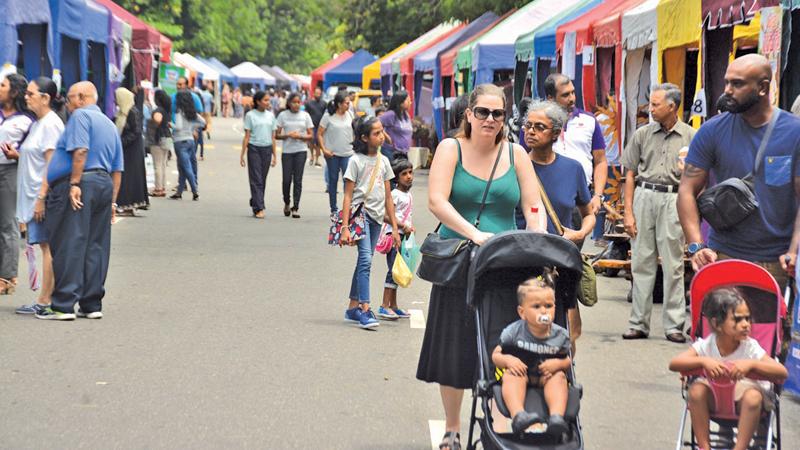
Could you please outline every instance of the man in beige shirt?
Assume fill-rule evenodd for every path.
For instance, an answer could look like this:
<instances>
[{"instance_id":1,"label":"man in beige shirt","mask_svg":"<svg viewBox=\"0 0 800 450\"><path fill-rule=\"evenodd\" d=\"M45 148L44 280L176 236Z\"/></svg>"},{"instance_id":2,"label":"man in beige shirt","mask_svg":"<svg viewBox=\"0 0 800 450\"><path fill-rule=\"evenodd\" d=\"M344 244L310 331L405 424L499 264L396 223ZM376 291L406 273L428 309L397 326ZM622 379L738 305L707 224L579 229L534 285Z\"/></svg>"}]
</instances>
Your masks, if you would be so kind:
<instances>
[{"instance_id":1,"label":"man in beige shirt","mask_svg":"<svg viewBox=\"0 0 800 450\"><path fill-rule=\"evenodd\" d=\"M629 321L629 328L623 335L623 339L642 339L649 335L653 295L659 256L663 274L663 327L668 341L682 343L686 341L683 331L685 319L684 278L683 256L684 252L684 238L677 211L677 193L685 157L690 143L695 133L694 129L680 120L677 115L682 96L680 89L673 84L665 83L652 88L650 98L650 111L654 121L636 131L622 155L621 162L627 170L624 189L625 207L624 225L627 232L632 238L633 305Z\"/></svg>"}]
</instances>

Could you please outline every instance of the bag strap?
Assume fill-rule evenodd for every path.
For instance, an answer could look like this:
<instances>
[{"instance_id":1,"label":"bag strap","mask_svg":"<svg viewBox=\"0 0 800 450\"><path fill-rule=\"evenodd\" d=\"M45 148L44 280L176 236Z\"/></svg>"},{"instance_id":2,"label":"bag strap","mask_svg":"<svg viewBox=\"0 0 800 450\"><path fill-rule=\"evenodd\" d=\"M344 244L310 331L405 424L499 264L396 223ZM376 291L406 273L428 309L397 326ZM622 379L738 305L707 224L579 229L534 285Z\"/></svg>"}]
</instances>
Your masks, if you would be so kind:
<instances>
[{"instance_id":1,"label":"bag strap","mask_svg":"<svg viewBox=\"0 0 800 450\"><path fill-rule=\"evenodd\" d=\"M547 213L551 220L559 235L563 236L564 232L564 228L555 212L544 188L539 178L536 174L534 169L534 177L540 190L541 198L545 206Z\"/></svg>"},{"instance_id":2,"label":"bag strap","mask_svg":"<svg viewBox=\"0 0 800 450\"><path fill-rule=\"evenodd\" d=\"M475 220L474 227L479 228L480 218L485 206L490 187L493 181L495 172L502 154L502 146L500 146L492 169L484 191L479 209Z\"/></svg>"},{"instance_id":3,"label":"bag strap","mask_svg":"<svg viewBox=\"0 0 800 450\"><path fill-rule=\"evenodd\" d=\"M746 178L753 178L758 172L761 166L761 162L769 140L777 121L778 117L780 114L780 109L776 108L772 108L772 116L770 121L768 125L764 136L762 139L757 153L753 171L749 174L748 174Z\"/></svg>"},{"instance_id":4,"label":"bag strap","mask_svg":"<svg viewBox=\"0 0 800 450\"><path fill-rule=\"evenodd\" d=\"M368 189L365 193L365 201L367 196L371 195L376 179L377 174L382 166L382 160L383 158L380 152L377 156L377 160L372 172Z\"/></svg>"}]
</instances>

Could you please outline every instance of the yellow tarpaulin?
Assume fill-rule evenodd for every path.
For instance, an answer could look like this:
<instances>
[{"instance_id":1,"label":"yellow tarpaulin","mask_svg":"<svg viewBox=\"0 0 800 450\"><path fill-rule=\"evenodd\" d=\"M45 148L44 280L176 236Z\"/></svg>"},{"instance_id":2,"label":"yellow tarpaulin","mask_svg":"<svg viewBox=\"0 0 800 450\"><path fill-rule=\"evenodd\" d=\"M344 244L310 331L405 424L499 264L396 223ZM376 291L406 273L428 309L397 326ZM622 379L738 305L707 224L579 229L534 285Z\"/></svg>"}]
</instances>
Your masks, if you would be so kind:
<instances>
[{"instance_id":1,"label":"yellow tarpaulin","mask_svg":"<svg viewBox=\"0 0 800 450\"><path fill-rule=\"evenodd\" d=\"M735 55L738 48L752 46L757 47L759 40L761 11L757 11L751 21L747 24L742 24L734 26L733 33L733 48L731 54L731 62L735 57Z\"/></svg>"},{"instance_id":2,"label":"yellow tarpaulin","mask_svg":"<svg viewBox=\"0 0 800 450\"><path fill-rule=\"evenodd\" d=\"M701 0L661 0L657 7L657 38L659 43L658 68L659 82L671 82L684 89L686 51L687 47L699 48L702 31L702 19ZM701 89L701 85L702 55L698 54L698 76L697 89ZM663 65L669 60L665 70ZM682 109L678 115L682 115Z\"/></svg>"},{"instance_id":3,"label":"yellow tarpaulin","mask_svg":"<svg viewBox=\"0 0 800 450\"><path fill-rule=\"evenodd\" d=\"M372 63L364 67L362 73L362 89L370 89L370 87L372 80L380 80L381 75L380 70L381 62L398 52L407 46L408 44L404 43Z\"/></svg>"}]
</instances>

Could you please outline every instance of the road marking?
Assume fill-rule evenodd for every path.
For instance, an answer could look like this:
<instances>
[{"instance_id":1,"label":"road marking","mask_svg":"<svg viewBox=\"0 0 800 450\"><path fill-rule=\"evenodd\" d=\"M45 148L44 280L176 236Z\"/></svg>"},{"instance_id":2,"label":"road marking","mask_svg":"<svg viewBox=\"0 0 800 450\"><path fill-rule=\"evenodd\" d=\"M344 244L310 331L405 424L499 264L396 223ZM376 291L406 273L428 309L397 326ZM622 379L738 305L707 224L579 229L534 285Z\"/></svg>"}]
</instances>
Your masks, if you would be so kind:
<instances>
[{"instance_id":1,"label":"road marking","mask_svg":"<svg viewBox=\"0 0 800 450\"><path fill-rule=\"evenodd\" d=\"M173 170L172 173L174 175L179 175L179 172L177 170Z\"/></svg>"},{"instance_id":2,"label":"road marking","mask_svg":"<svg viewBox=\"0 0 800 450\"><path fill-rule=\"evenodd\" d=\"M431 441L431 446L432 450L438 450L442 437L445 432L445 420L429 420L429 426Z\"/></svg>"},{"instance_id":3,"label":"road marking","mask_svg":"<svg viewBox=\"0 0 800 450\"><path fill-rule=\"evenodd\" d=\"M409 313L411 314L410 321L410 327L414 328L425 329L425 320L424 315L422 310L414 309L409 309Z\"/></svg>"},{"instance_id":4,"label":"road marking","mask_svg":"<svg viewBox=\"0 0 800 450\"><path fill-rule=\"evenodd\" d=\"M114 224L116 224L124 220L124 217L115 217L114 222Z\"/></svg>"},{"instance_id":5,"label":"road marking","mask_svg":"<svg viewBox=\"0 0 800 450\"><path fill-rule=\"evenodd\" d=\"M207 149L213 149L215 148L214 144L204 144L204 148Z\"/></svg>"}]
</instances>

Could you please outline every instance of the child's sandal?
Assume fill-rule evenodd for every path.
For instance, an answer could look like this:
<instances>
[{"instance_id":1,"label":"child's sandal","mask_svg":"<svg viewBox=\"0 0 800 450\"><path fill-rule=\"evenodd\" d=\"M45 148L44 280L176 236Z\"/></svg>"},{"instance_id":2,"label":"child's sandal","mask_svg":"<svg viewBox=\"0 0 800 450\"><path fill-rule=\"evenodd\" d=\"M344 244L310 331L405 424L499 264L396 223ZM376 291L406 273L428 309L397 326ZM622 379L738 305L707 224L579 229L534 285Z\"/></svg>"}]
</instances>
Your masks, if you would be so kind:
<instances>
[{"instance_id":1,"label":"child's sandal","mask_svg":"<svg viewBox=\"0 0 800 450\"><path fill-rule=\"evenodd\" d=\"M0 295L10 295L14 293L16 288L15 284L11 281L0 277Z\"/></svg>"}]
</instances>

